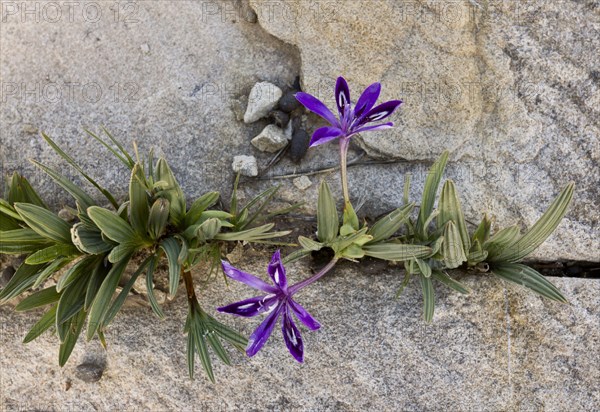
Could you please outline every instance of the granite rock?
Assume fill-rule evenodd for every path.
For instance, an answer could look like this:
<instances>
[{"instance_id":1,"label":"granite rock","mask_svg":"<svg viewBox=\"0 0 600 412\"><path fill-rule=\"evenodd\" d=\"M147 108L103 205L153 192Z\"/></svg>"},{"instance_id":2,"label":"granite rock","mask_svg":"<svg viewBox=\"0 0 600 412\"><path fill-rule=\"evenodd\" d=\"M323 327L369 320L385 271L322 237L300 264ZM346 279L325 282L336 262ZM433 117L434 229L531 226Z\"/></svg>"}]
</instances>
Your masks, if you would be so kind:
<instances>
[{"instance_id":1,"label":"granite rock","mask_svg":"<svg viewBox=\"0 0 600 412\"><path fill-rule=\"evenodd\" d=\"M259 135L252 139L251 143L259 150L263 152L274 153L285 147L289 142L285 134L285 131L276 125L270 124L263 129Z\"/></svg>"},{"instance_id":2,"label":"granite rock","mask_svg":"<svg viewBox=\"0 0 600 412\"><path fill-rule=\"evenodd\" d=\"M155 154L165 156L190 200L210 190L222 191L227 200L234 174L230 166L235 153L253 154L249 141L266 126L260 121L248 126L236 118L237 102L241 101L245 111L249 91L256 82L264 81L290 88L297 76L298 58L296 52L251 22L255 15L245 1L200 2L184 0L176 2L140 2L120 3L94 2L84 8L84 3L53 2L28 5L20 2L9 2L3 11L15 10L4 16L0 26L0 77L3 87L0 106L0 187L4 185L5 174L17 171L25 174L57 212L64 205L74 206L72 199L27 160L33 158L55 168L82 185L100 202L103 198L70 167L35 133L43 130L77 160L91 175L120 199L127 194L128 171L105 149L85 135L84 127L99 133L103 125L132 152L135 140L143 157L153 147ZM39 12L23 16L25 6ZM62 18L55 19L58 6Z\"/></svg>"},{"instance_id":3,"label":"granite rock","mask_svg":"<svg viewBox=\"0 0 600 412\"><path fill-rule=\"evenodd\" d=\"M299 364L288 354L278 327L259 355L249 359L228 347L234 366L228 367L213 358L217 385L210 384L198 365L194 382L187 377L183 328L187 309L183 287L176 300L164 306L166 320L158 321L149 308L126 307L106 332L108 347L103 378L94 385L76 379L78 366L100 347L98 342L79 341L68 364L62 370L57 364L58 344L56 336L48 334L25 346L20 341L41 313L14 313L10 307L0 307L0 410L182 410L194 405L197 410L312 410L316 411L403 410L539 410L552 411L600 409L600 393L594 389L600 379L600 358L599 333L600 281L588 279L551 278L570 301L570 305L556 304L486 275L455 275L473 291L466 297L436 284L436 311L432 325L421 320L422 297L417 280L411 282L398 301L394 295L403 278L400 268L374 263L358 266L346 261L312 287L305 289L296 297L324 327L314 333L302 328L306 354L304 364ZM234 281L227 288L220 278L197 290L204 309L248 336L261 320L234 317L214 312L217 306L253 296L255 291ZM301 261L287 268L291 283L298 281L320 267L311 261ZM236 265L248 272L265 275L265 256L255 260L244 259Z\"/></svg>"},{"instance_id":4,"label":"granite rock","mask_svg":"<svg viewBox=\"0 0 600 412\"><path fill-rule=\"evenodd\" d=\"M272 83L266 82L261 82L254 85L248 97L248 105L244 117L244 123L253 123L267 115L277 104L283 93L281 89Z\"/></svg>"},{"instance_id":5,"label":"granite rock","mask_svg":"<svg viewBox=\"0 0 600 412\"><path fill-rule=\"evenodd\" d=\"M401 204L403 178L396 178L399 169L418 176L413 181L418 185L425 166L446 149L451 151L451 177L456 181L469 220L476 222L484 211L491 212L502 227L513 224L530 225L538 218L554 196L570 181L576 181L577 189L571 210L559 229L532 257L541 260L564 259L600 261L600 207L599 163L600 154L600 87L598 82L600 13L593 2L544 2L466 1L432 2L421 0L412 2L378 1L376 7L368 0L347 1L342 8L333 2L251 0L261 25L270 33L299 49L302 64L301 73L303 90L315 95L334 107L333 90L336 78L342 74L349 82L354 100L367 85L378 80L382 83L382 101L400 97L405 103L393 118L397 127L393 130L365 134L359 141L362 149L373 157L404 160L407 164L361 173L362 180L352 175L351 189L354 199L368 191L364 210L373 216ZM385 181L385 193L373 189ZM313 128L323 125L312 116Z\"/></svg>"}]
</instances>

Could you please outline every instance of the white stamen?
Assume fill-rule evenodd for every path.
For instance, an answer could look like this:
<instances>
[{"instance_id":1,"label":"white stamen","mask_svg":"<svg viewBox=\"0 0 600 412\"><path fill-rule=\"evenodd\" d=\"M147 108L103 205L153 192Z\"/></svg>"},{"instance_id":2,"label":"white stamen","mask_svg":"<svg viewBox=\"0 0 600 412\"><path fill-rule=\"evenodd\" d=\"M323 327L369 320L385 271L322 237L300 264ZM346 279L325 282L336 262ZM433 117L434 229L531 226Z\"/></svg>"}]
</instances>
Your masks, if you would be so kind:
<instances>
[{"instance_id":1,"label":"white stamen","mask_svg":"<svg viewBox=\"0 0 600 412\"><path fill-rule=\"evenodd\" d=\"M373 117L370 118L370 121L375 121L379 120L384 117L388 115L389 113L389 111L384 111L386 112L382 112Z\"/></svg>"},{"instance_id":2,"label":"white stamen","mask_svg":"<svg viewBox=\"0 0 600 412\"><path fill-rule=\"evenodd\" d=\"M274 277L276 283L279 284L280 278L279 268L276 268L275 272Z\"/></svg>"},{"instance_id":3,"label":"white stamen","mask_svg":"<svg viewBox=\"0 0 600 412\"><path fill-rule=\"evenodd\" d=\"M296 337L294 329L290 327L287 331L288 339L292 342L293 346L297 346L297 337Z\"/></svg>"}]
</instances>

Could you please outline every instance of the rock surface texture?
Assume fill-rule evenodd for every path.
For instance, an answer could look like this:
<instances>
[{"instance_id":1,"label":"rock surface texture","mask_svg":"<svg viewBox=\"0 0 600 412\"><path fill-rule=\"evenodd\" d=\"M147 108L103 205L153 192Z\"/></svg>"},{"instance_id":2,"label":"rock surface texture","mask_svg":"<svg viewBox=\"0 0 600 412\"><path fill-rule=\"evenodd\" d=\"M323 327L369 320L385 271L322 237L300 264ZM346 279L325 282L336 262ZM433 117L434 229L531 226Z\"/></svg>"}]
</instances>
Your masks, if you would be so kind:
<instances>
[{"instance_id":1,"label":"rock surface texture","mask_svg":"<svg viewBox=\"0 0 600 412\"><path fill-rule=\"evenodd\" d=\"M298 48L302 63L302 88L335 106L332 92L337 76L342 75L349 81L355 101L364 87L377 80L382 82L382 101L400 97L406 103L395 117L396 130L365 134L360 145L372 157L404 159L407 163L369 170L356 170L350 173L350 180L375 183L366 191L355 186L352 194L371 198L364 207L377 210L379 200L384 207L400 204L402 180L394 177L410 171L416 184L424 179L425 170L418 161L435 159L445 148L452 152L449 174L456 181L469 219L478 220L480 211L489 210L502 225L517 223L531 225L552 199L569 181L577 182L577 191L570 213L555 235L534 254L536 259L581 259L599 261L600 179L600 53L600 9L595 2L430 1L420 0L410 2L357 0L344 2L343 8L334 2L250 0L260 23L269 33Z\"/></svg>"},{"instance_id":2,"label":"rock surface texture","mask_svg":"<svg viewBox=\"0 0 600 412\"><path fill-rule=\"evenodd\" d=\"M180 289L177 300L165 307L166 319L159 322L149 308L126 308L107 331L108 350L102 378L97 383L82 382L78 365L101 356L99 342L79 343L65 369L57 365L58 352L57 337L47 334L27 345L20 343L36 317L13 313L10 307L0 307L0 405L2 410L153 410L215 410L399 411L445 410L460 411L487 410L597 410L600 405L600 394L596 389L600 376L599 316L600 282L595 280L552 278L572 304L561 306L487 276L467 276L459 279L474 291L467 298L436 284L436 312L431 326L421 321L421 292L417 281L411 282L398 301L394 296L403 279L400 269L380 265L359 269L355 264L345 262L319 283L297 295L297 299L324 326L315 333L302 328L306 355L302 365L291 358L284 344L279 325L261 352L251 360L232 350L232 368L214 361L217 385L210 384L198 365L194 382L187 377L183 329L186 313L185 290ZM214 307L253 296L255 291L234 281L226 288L221 277L197 292L204 308L215 315ZM248 336L261 320L215 314L219 318ZM302 261L287 268L292 283L310 274L309 261ZM264 274L265 259L245 260L238 266L251 273Z\"/></svg>"}]
</instances>

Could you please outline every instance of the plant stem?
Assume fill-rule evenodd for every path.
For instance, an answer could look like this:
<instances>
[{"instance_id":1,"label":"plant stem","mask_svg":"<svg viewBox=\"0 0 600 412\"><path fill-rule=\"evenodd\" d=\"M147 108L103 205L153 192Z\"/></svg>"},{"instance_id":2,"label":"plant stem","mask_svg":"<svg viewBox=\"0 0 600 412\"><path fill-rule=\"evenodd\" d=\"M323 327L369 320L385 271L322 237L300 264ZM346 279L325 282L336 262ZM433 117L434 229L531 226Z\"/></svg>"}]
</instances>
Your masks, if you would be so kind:
<instances>
[{"instance_id":1,"label":"plant stem","mask_svg":"<svg viewBox=\"0 0 600 412\"><path fill-rule=\"evenodd\" d=\"M349 139L342 137L339 139L340 157L340 162L341 180L345 204L350 203L349 192L348 188L347 165L347 155L349 144Z\"/></svg>"},{"instance_id":2,"label":"plant stem","mask_svg":"<svg viewBox=\"0 0 600 412\"><path fill-rule=\"evenodd\" d=\"M193 280L190 271L185 271L182 267L181 270L181 274L185 282L186 289L189 303L196 301L197 301L193 283Z\"/></svg>"},{"instance_id":3,"label":"plant stem","mask_svg":"<svg viewBox=\"0 0 600 412\"><path fill-rule=\"evenodd\" d=\"M292 286L289 290L290 295L307 286L311 284L319 279L332 269L338 261L338 257L336 255L332 260L317 273L311 277Z\"/></svg>"}]
</instances>

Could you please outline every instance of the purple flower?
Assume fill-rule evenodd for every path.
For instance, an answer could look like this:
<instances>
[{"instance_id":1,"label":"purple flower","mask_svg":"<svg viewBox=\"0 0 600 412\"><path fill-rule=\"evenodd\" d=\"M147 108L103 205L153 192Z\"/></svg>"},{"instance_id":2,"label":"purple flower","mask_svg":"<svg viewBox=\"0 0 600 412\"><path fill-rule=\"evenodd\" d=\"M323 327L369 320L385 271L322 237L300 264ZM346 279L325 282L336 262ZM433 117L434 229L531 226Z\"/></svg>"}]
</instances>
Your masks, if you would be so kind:
<instances>
[{"instance_id":1,"label":"purple flower","mask_svg":"<svg viewBox=\"0 0 600 412\"><path fill-rule=\"evenodd\" d=\"M338 120L322 101L307 93L299 92L295 95L298 101L311 111L325 119L331 126L319 128L314 133L310 142L310 146L320 145L339 137L347 139L353 135L362 132L385 129L392 127L394 123L390 122L374 125L367 125L389 117L403 102L399 100L392 100L373 107L379 96L381 88L381 83L374 83L365 89L353 107L350 98L350 93L347 82L343 77L339 77L336 84L335 95L339 116Z\"/></svg>"},{"instance_id":2,"label":"purple flower","mask_svg":"<svg viewBox=\"0 0 600 412\"><path fill-rule=\"evenodd\" d=\"M222 261L223 270L227 276L233 279L266 293L265 295L251 298L222 307L218 308L218 311L245 317L252 317L263 313L268 315L250 337L246 352L249 357L254 356L264 345L270 336L279 318L282 318L281 324L284 340L289 351L298 362L303 362L303 343L300 332L294 322L292 314L311 330L317 330L321 326L302 306L292 299L292 295L303 287L309 284L305 281L291 286L287 285L286 271L281 261L279 249L274 254L267 270L273 284L273 286L250 274L242 271L232 266L226 261Z\"/></svg>"}]
</instances>

